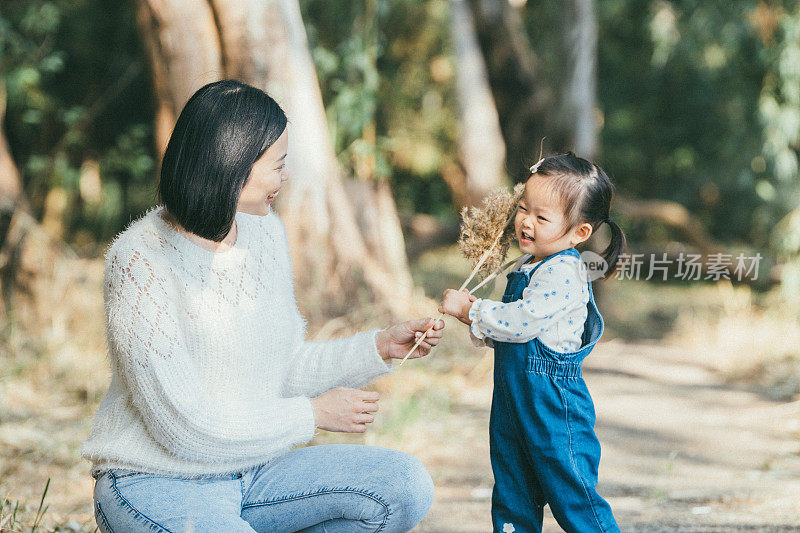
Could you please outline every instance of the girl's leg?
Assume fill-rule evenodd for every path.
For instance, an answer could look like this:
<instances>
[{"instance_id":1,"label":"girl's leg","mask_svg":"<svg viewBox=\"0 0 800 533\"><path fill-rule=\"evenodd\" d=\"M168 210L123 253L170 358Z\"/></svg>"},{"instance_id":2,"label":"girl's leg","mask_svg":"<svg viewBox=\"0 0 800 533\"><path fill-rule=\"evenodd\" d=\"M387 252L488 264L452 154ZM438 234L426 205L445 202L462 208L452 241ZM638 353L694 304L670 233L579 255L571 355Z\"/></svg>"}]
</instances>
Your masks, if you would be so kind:
<instances>
[{"instance_id":1,"label":"girl's leg","mask_svg":"<svg viewBox=\"0 0 800 533\"><path fill-rule=\"evenodd\" d=\"M400 451L372 446L338 444L315 446L297 449L270 463L245 474L245 489L241 515L256 531L273 533L302 531L306 533L363 532L404 532L410 530L426 516L433 500L433 483L426 469L415 457Z\"/></svg>"},{"instance_id":2,"label":"girl's leg","mask_svg":"<svg viewBox=\"0 0 800 533\"><path fill-rule=\"evenodd\" d=\"M542 531L544 496L524 447L520 445L518 427L518 422L507 406L507 402L500 387L496 387L493 396L490 418L490 458L495 481L493 487L491 512L494 531L500 533L512 531L538 533Z\"/></svg>"},{"instance_id":3,"label":"girl's leg","mask_svg":"<svg viewBox=\"0 0 800 533\"><path fill-rule=\"evenodd\" d=\"M97 479L94 490L95 517L100 530L105 533L166 532L220 532L253 533L252 527L240 517L242 489L241 478L236 475L222 476L201 480L188 480L120 470L111 470Z\"/></svg>"},{"instance_id":4,"label":"girl's leg","mask_svg":"<svg viewBox=\"0 0 800 533\"><path fill-rule=\"evenodd\" d=\"M517 412L522 422L522 437L536 458L535 469L541 488L554 516L561 527L569 533L618 533L619 529L609 505L597 492L598 472L601 451L600 444L594 431L595 415L593 403L582 379L556 378L531 373L528 377L528 382L534 384L536 393L535 403L527 403L530 399L521 399ZM527 409L527 405L536 405L536 410Z\"/></svg>"}]
</instances>

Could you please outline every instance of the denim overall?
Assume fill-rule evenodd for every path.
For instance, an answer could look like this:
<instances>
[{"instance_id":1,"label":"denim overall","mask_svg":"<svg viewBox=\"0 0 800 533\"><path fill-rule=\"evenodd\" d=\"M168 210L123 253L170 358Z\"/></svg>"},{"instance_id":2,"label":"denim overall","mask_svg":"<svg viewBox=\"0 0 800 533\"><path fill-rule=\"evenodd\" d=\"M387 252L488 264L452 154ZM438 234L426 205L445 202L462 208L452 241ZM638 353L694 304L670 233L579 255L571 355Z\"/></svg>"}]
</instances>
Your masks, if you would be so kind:
<instances>
[{"instance_id":1,"label":"denim overall","mask_svg":"<svg viewBox=\"0 0 800 533\"><path fill-rule=\"evenodd\" d=\"M595 412L592 400L582 376L581 364L603 333L604 323L595 303L591 282L587 281L590 297L581 348L576 352L559 353L544 345L538 337L524 343L494 342L495 358L494 387L490 419L490 453L495 482L492 498L492 519L495 532L542 532L543 506L547 503L560 526L567 532L620 532L609 505L596 491L601 448L594 431ZM574 247L547 257L529 272L513 271L507 274L508 282L502 302L507 303L519 300L534 271L547 261L565 253L581 258Z\"/></svg>"}]
</instances>

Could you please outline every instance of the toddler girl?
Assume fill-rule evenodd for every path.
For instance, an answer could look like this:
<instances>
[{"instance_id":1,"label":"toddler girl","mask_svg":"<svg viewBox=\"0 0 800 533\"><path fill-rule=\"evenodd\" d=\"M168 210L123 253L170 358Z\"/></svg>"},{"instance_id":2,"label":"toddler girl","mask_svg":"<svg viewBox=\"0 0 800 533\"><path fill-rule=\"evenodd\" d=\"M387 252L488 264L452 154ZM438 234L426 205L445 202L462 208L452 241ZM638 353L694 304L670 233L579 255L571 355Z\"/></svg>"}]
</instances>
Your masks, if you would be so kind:
<instances>
[{"instance_id":1,"label":"toddler girl","mask_svg":"<svg viewBox=\"0 0 800 533\"><path fill-rule=\"evenodd\" d=\"M602 222L610 224L612 241L602 254L607 266L604 277L611 275L625 246L625 237L619 226L608 216L614 188L604 171L596 165L571 153L542 158L531 170L515 218L515 232L523 255L509 274L502 302L476 298L465 291L446 290L439 311L453 316L470 326L472 340L492 346L495 352L494 387L490 419L490 453L495 482L492 498L492 518L495 532L541 532L544 505L548 503L559 525L568 532L619 532L609 504L596 492L600 445L594 431L595 409L581 373L581 363L602 335L604 325L594 300L588 273L575 246L587 240Z\"/></svg>"}]
</instances>

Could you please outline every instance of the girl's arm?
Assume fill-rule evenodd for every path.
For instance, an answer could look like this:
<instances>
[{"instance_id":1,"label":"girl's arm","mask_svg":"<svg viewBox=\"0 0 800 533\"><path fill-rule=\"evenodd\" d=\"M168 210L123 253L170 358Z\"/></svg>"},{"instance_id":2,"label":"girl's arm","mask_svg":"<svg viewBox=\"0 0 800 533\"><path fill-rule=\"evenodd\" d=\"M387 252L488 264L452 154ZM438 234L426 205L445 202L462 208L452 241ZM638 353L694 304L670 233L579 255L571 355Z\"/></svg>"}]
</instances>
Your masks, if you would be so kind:
<instances>
[{"instance_id":1,"label":"girl's arm","mask_svg":"<svg viewBox=\"0 0 800 533\"><path fill-rule=\"evenodd\" d=\"M189 461L218 462L258 458L293 445L308 442L315 433L315 414L309 397L272 397L266 402L242 402L224 407L204 393L200 371L187 346L179 320L180 313L169 290L148 259L137 250L119 249L110 251L107 259L104 280L104 296L106 315L106 329L112 361L129 390L132 403L141 415L148 432L173 455Z\"/></svg>"},{"instance_id":2,"label":"girl's arm","mask_svg":"<svg viewBox=\"0 0 800 533\"><path fill-rule=\"evenodd\" d=\"M469 310L468 316L471 322L471 334L478 339L488 338L505 342L527 342L547 331L566 314L579 305L585 305L588 300L587 283L580 259L568 256L549 261L538 268L531 278L529 285L523 290L522 298L514 302L507 303L486 299L479 299L474 302ZM583 329L583 324L575 324L575 330Z\"/></svg>"}]
</instances>

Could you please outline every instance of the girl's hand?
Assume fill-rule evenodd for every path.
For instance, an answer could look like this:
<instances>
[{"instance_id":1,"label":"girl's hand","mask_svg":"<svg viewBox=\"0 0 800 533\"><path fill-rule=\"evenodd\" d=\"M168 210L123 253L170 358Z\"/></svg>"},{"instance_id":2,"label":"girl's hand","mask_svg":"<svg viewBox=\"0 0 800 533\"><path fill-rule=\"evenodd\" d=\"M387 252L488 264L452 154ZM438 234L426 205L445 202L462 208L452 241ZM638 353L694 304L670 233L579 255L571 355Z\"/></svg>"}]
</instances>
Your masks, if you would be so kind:
<instances>
[{"instance_id":1,"label":"girl's hand","mask_svg":"<svg viewBox=\"0 0 800 533\"><path fill-rule=\"evenodd\" d=\"M473 302L477 300L477 296L471 295L467 289L462 289L462 291L458 291L451 289L444 290L444 297L439 308L439 312L451 315L467 325L472 325L468 315Z\"/></svg>"},{"instance_id":2,"label":"girl's hand","mask_svg":"<svg viewBox=\"0 0 800 533\"><path fill-rule=\"evenodd\" d=\"M366 429L366 424L374 422L374 414L378 409L379 392L373 391L365 391L349 388L337 387L311 400L314 410L316 426L321 429L335 432L364 433Z\"/></svg>"},{"instance_id":3,"label":"girl's hand","mask_svg":"<svg viewBox=\"0 0 800 533\"><path fill-rule=\"evenodd\" d=\"M433 318L425 318L416 320L410 320L378 332L376 339L376 344L380 355L385 360L392 358L403 359L416 342L433 323ZM411 355L409 359L418 358L428 355L433 347L438 344L443 335L444 322L439 320Z\"/></svg>"}]
</instances>

